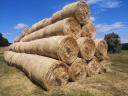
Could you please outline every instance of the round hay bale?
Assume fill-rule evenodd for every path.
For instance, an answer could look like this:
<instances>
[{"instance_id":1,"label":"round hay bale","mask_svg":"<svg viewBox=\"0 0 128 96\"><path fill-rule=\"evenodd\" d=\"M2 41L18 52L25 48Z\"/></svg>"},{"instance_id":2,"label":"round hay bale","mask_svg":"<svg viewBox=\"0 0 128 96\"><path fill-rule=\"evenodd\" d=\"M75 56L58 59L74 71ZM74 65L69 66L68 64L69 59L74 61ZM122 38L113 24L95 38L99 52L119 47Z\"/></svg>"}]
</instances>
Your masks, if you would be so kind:
<instances>
[{"instance_id":1,"label":"round hay bale","mask_svg":"<svg viewBox=\"0 0 128 96\"><path fill-rule=\"evenodd\" d=\"M52 36L54 37L45 38L32 41L28 42L21 42L15 43L10 46L10 50L17 52L26 53L36 54L49 57L59 60L61 60L66 63L69 64L71 64L77 57L79 50L77 43L72 37L68 36ZM17 49L16 47L17 45Z\"/></svg>"},{"instance_id":2,"label":"round hay bale","mask_svg":"<svg viewBox=\"0 0 128 96\"><path fill-rule=\"evenodd\" d=\"M70 80L72 81L84 79L87 77L87 73L86 68L87 64L86 61L80 58L77 58L71 65L69 68L69 72Z\"/></svg>"},{"instance_id":3,"label":"round hay bale","mask_svg":"<svg viewBox=\"0 0 128 96\"><path fill-rule=\"evenodd\" d=\"M21 38L23 38L22 34L21 36L19 36L15 38L14 43L19 42L20 42Z\"/></svg>"},{"instance_id":4,"label":"round hay bale","mask_svg":"<svg viewBox=\"0 0 128 96\"><path fill-rule=\"evenodd\" d=\"M79 23L73 18L66 18L66 19L59 21L44 28L37 31L26 36L20 40L20 41L24 42L33 40L47 37L61 35L59 36L65 35L69 35L73 37L75 39L79 38L81 36L82 30Z\"/></svg>"},{"instance_id":5,"label":"round hay bale","mask_svg":"<svg viewBox=\"0 0 128 96\"><path fill-rule=\"evenodd\" d=\"M45 27L51 24L52 24L51 18L48 18L44 19L32 25L32 26L29 30L27 34L33 33L33 32Z\"/></svg>"},{"instance_id":6,"label":"round hay bale","mask_svg":"<svg viewBox=\"0 0 128 96\"><path fill-rule=\"evenodd\" d=\"M22 30L24 31L20 33L22 34L21 35L15 38L14 43L19 42L20 42L21 39L26 35L27 35L27 33L29 29L30 28L26 28Z\"/></svg>"},{"instance_id":7,"label":"round hay bale","mask_svg":"<svg viewBox=\"0 0 128 96\"><path fill-rule=\"evenodd\" d=\"M82 27L82 37L88 37L94 40L96 37L96 28L95 27L92 23L92 22L89 21L89 22Z\"/></svg>"},{"instance_id":8,"label":"round hay bale","mask_svg":"<svg viewBox=\"0 0 128 96\"><path fill-rule=\"evenodd\" d=\"M88 5L86 3L82 2L77 2L64 6L64 8L63 9L57 12L52 15L52 21L53 23L61 20L68 17L74 17L78 20L80 24L85 24L85 22L89 19L90 15Z\"/></svg>"},{"instance_id":9,"label":"round hay bale","mask_svg":"<svg viewBox=\"0 0 128 96\"><path fill-rule=\"evenodd\" d=\"M23 38L24 36L28 35L29 29L30 28L25 28L22 33Z\"/></svg>"},{"instance_id":10,"label":"round hay bale","mask_svg":"<svg viewBox=\"0 0 128 96\"><path fill-rule=\"evenodd\" d=\"M88 70L88 76L96 75L97 74L101 73L101 67L102 67L99 61L96 57L92 57L94 58L88 63L88 68L87 66Z\"/></svg>"},{"instance_id":11,"label":"round hay bale","mask_svg":"<svg viewBox=\"0 0 128 96\"><path fill-rule=\"evenodd\" d=\"M47 90L48 90L57 86L61 86L66 84L67 83L69 78L68 71L68 66L60 61L50 58L36 55L21 53L17 53L10 51L6 51L4 57L7 62L12 65L13 64L14 66L18 66L22 67L22 69L31 80L39 85L43 88Z\"/></svg>"},{"instance_id":12,"label":"round hay bale","mask_svg":"<svg viewBox=\"0 0 128 96\"><path fill-rule=\"evenodd\" d=\"M108 58L107 49L108 51L108 46L105 40L99 40L97 39L95 40L96 48L95 56L101 61Z\"/></svg>"},{"instance_id":13,"label":"round hay bale","mask_svg":"<svg viewBox=\"0 0 128 96\"><path fill-rule=\"evenodd\" d=\"M95 48L95 43L92 39L85 37L79 37L81 38L77 39L77 43L79 47L80 51L79 52L79 57L80 57L86 60L91 60L93 57L94 56L96 47Z\"/></svg>"},{"instance_id":14,"label":"round hay bale","mask_svg":"<svg viewBox=\"0 0 128 96\"><path fill-rule=\"evenodd\" d=\"M111 71L110 66L111 66L111 62L110 58L106 59L105 59L101 61L100 62L100 63L102 67L102 72L110 72Z\"/></svg>"}]
</instances>

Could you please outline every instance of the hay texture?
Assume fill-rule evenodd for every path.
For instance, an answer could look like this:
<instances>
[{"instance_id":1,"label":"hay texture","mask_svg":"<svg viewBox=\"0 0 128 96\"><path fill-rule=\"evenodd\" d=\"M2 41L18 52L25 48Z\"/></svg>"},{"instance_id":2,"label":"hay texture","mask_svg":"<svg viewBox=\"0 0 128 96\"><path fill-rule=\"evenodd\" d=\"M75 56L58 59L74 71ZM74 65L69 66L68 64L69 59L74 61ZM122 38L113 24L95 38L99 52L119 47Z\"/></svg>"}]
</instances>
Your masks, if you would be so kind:
<instances>
[{"instance_id":1,"label":"hay texture","mask_svg":"<svg viewBox=\"0 0 128 96\"><path fill-rule=\"evenodd\" d=\"M21 39L26 35L27 35L27 33L29 29L30 28L25 28L21 33L21 35L15 38L14 43L16 42L20 42Z\"/></svg>"},{"instance_id":2,"label":"hay texture","mask_svg":"<svg viewBox=\"0 0 128 96\"><path fill-rule=\"evenodd\" d=\"M92 22L89 21L89 22L82 27L82 37L88 37L94 40L96 37L96 28L95 27L92 23Z\"/></svg>"},{"instance_id":3,"label":"hay texture","mask_svg":"<svg viewBox=\"0 0 128 96\"><path fill-rule=\"evenodd\" d=\"M8 64L15 66L20 66L21 69L22 67L22 69L27 75L31 80L38 84L43 88L47 90L48 90L54 87L64 85L68 82L69 77L68 72L68 66L60 61L46 57L36 55L32 55L23 53L17 53L10 51L6 51L4 55L5 61L9 63Z\"/></svg>"},{"instance_id":4,"label":"hay texture","mask_svg":"<svg viewBox=\"0 0 128 96\"><path fill-rule=\"evenodd\" d=\"M73 18L66 18L66 19L59 21L58 22L48 26L35 32L30 34L31 35L28 35L21 39L22 43L23 42L29 41L42 38L47 37L61 35L69 35L76 39L77 37L78 39L81 35L82 31L80 26L78 22Z\"/></svg>"},{"instance_id":5,"label":"hay texture","mask_svg":"<svg viewBox=\"0 0 128 96\"><path fill-rule=\"evenodd\" d=\"M50 57L56 59L61 60L66 63L69 64L71 64L77 57L79 50L77 43L72 37L68 36L52 36L54 37L45 38L32 41L28 42L20 42L12 44L9 49L16 52L27 53L34 54L38 54L44 56Z\"/></svg>"},{"instance_id":6,"label":"hay texture","mask_svg":"<svg viewBox=\"0 0 128 96\"><path fill-rule=\"evenodd\" d=\"M30 28L25 28L22 33L21 35L24 37L24 36L28 35L29 29Z\"/></svg>"},{"instance_id":7,"label":"hay texture","mask_svg":"<svg viewBox=\"0 0 128 96\"><path fill-rule=\"evenodd\" d=\"M96 39L95 42L96 46L96 50L95 55L100 61L108 58L108 56L107 52L108 48L107 44L105 40L100 40Z\"/></svg>"},{"instance_id":8,"label":"hay texture","mask_svg":"<svg viewBox=\"0 0 128 96\"><path fill-rule=\"evenodd\" d=\"M32 25L32 26L27 33L28 34L32 33L33 32L45 27L51 24L52 24L51 18L48 18L44 19Z\"/></svg>"},{"instance_id":9,"label":"hay texture","mask_svg":"<svg viewBox=\"0 0 128 96\"><path fill-rule=\"evenodd\" d=\"M14 41L14 43L19 42L21 42L19 41L23 38L22 34L21 36L16 37Z\"/></svg>"},{"instance_id":10,"label":"hay texture","mask_svg":"<svg viewBox=\"0 0 128 96\"><path fill-rule=\"evenodd\" d=\"M84 79L87 77L87 73L86 68L87 64L86 61L81 58L77 58L71 65L69 68L70 81L71 80L72 81Z\"/></svg>"},{"instance_id":11,"label":"hay texture","mask_svg":"<svg viewBox=\"0 0 128 96\"><path fill-rule=\"evenodd\" d=\"M79 47L80 51L79 52L79 57L80 57L86 60L91 60L93 57L94 56L96 47L95 48L95 43L92 39L85 37L79 37L81 38L77 39L77 43Z\"/></svg>"},{"instance_id":12,"label":"hay texture","mask_svg":"<svg viewBox=\"0 0 128 96\"><path fill-rule=\"evenodd\" d=\"M98 74L102 72L101 69L102 67L98 59L94 56L92 60L88 63L88 68L87 66L88 70L88 76L90 76Z\"/></svg>"},{"instance_id":13,"label":"hay texture","mask_svg":"<svg viewBox=\"0 0 128 96\"><path fill-rule=\"evenodd\" d=\"M111 61L109 57L108 58L101 61L100 62L100 63L102 67L102 72L110 72L111 71L110 67L111 65Z\"/></svg>"},{"instance_id":14,"label":"hay texture","mask_svg":"<svg viewBox=\"0 0 128 96\"><path fill-rule=\"evenodd\" d=\"M82 2L77 2L67 5L61 10L57 12L52 15L52 21L53 23L61 20L68 17L74 17L78 20L80 24L84 24L86 21L87 20L88 20L90 15L88 5L86 3Z\"/></svg>"}]
</instances>

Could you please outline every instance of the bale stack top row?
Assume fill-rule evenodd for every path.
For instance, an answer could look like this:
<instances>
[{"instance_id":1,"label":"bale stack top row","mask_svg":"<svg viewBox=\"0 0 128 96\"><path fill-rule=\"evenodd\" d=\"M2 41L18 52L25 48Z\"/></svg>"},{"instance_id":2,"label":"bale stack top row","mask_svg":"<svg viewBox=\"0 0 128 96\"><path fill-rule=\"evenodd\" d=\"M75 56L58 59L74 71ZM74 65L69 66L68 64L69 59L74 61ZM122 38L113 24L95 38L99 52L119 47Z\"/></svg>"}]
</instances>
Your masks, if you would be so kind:
<instances>
[{"instance_id":1,"label":"bale stack top row","mask_svg":"<svg viewBox=\"0 0 128 96\"><path fill-rule=\"evenodd\" d=\"M103 40L97 40L96 37L96 30L90 19L90 14L89 9L86 3L84 2L75 2L64 7L59 11L55 13L49 18L44 19L34 24L33 24L31 28L27 28L22 32L20 36L15 39L14 43L9 46L9 50L5 52L5 53L4 57L6 62L10 65L15 66L20 69L35 83L39 85L43 88L47 90L57 86L61 86L66 84L70 81L74 81L82 79L84 79L87 77L109 71L109 67L111 63L109 57L107 53L107 45L105 41Z\"/></svg>"}]
</instances>

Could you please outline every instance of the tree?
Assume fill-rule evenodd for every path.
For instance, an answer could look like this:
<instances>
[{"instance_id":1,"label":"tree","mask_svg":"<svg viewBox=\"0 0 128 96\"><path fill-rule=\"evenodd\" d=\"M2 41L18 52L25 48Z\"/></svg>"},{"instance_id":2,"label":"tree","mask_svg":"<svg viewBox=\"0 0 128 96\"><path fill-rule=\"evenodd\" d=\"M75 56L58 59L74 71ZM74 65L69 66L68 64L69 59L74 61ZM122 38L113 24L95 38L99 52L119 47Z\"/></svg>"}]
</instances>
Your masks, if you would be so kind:
<instances>
[{"instance_id":1,"label":"tree","mask_svg":"<svg viewBox=\"0 0 128 96\"><path fill-rule=\"evenodd\" d=\"M122 50L128 50L128 43L123 43L122 46Z\"/></svg>"},{"instance_id":2,"label":"tree","mask_svg":"<svg viewBox=\"0 0 128 96\"><path fill-rule=\"evenodd\" d=\"M121 41L119 35L113 32L111 33L110 33L106 35L105 34L104 40L107 42L108 46L108 52L113 53L117 53L121 52Z\"/></svg>"},{"instance_id":3,"label":"tree","mask_svg":"<svg viewBox=\"0 0 128 96\"><path fill-rule=\"evenodd\" d=\"M0 33L0 40L2 40L2 33Z\"/></svg>"},{"instance_id":4,"label":"tree","mask_svg":"<svg viewBox=\"0 0 128 96\"><path fill-rule=\"evenodd\" d=\"M9 43L7 39L3 37L2 33L0 33L0 47L4 46L8 46L9 44Z\"/></svg>"}]
</instances>

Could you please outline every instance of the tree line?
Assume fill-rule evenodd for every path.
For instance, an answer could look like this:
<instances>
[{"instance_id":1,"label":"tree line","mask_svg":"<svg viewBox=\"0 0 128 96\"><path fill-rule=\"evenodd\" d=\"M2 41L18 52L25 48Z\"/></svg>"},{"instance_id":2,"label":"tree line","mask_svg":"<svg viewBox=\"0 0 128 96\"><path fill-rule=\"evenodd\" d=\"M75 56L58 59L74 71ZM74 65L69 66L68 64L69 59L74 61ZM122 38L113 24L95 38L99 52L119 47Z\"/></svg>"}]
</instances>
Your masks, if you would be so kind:
<instances>
[{"instance_id":1,"label":"tree line","mask_svg":"<svg viewBox=\"0 0 128 96\"><path fill-rule=\"evenodd\" d=\"M4 37L3 36L1 32L0 34L0 47L8 46L10 44L8 40Z\"/></svg>"},{"instance_id":2,"label":"tree line","mask_svg":"<svg viewBox=\"0 0 128 96\"><path fill-rule=\"evenodd\" d=\"M122 49L123 50L128 50L128 43L121 43L121 41L120 37L117 33L111 32L113 33L106 34L104 38L105 42L106 41L108 45L108 52L111 53L120 53Z\"/></svg>"}]
</instances>

